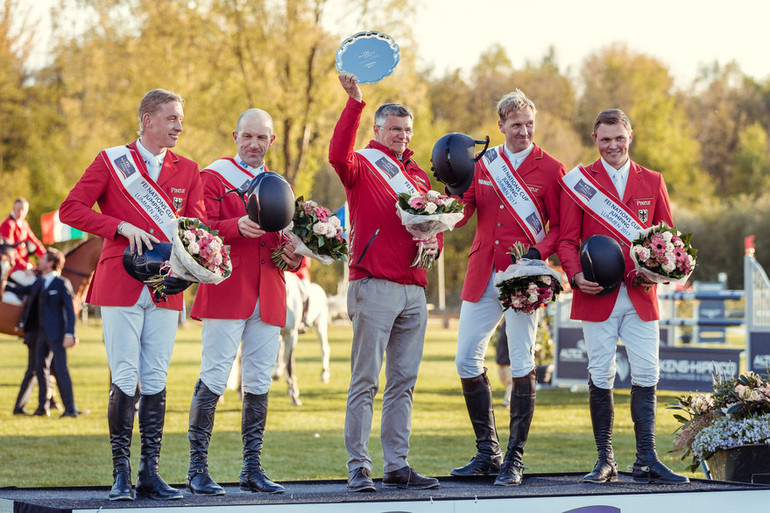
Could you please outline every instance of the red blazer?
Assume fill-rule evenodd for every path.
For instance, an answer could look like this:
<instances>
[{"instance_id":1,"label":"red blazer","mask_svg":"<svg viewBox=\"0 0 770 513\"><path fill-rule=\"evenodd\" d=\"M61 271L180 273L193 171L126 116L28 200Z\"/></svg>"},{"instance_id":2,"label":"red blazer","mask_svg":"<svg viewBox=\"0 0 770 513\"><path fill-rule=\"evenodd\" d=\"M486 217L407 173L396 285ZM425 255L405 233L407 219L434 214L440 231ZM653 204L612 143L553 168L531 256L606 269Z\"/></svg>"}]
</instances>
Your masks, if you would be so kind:
<instances>
[{"instance_id":1,"label":"red blazer","mask_svg":"<svg viewBox=\"0 0 770 513\"><path fill-rule=\"evenodd\" d=\"M648 227L663 221L673 226L671 210L667 191L664 180L661 174L638 165L632 161L622 202L644 222L644 226ZM560 236L556 251L570 282L576 273L582 272L579 255L579 248L582 241L594 234L603 234L618 239L597 221L589 215L570 197L562 190L560 212ZM573 288L571 319L599 322L608 318L615 304L619 288L607 295L591 295L582 293L579 289ZM659 320L659 310L655 286L651 287L647 293L642 287L633 286L634 272L634 265L629 255L629 247L621 242L625 258L625 283L631 300L639 317L644 321ZM615 191L615 186L599 159L590 166L586 168L600 184L610 191Z\"/></svg>"},{"instance_id":2,"label":"red blazer","mask_svg":"<svg viewBox=\"0 0 770 513\"><path fill-rule=\"evenodd\" d=\"M503 204L485 173L479 169L481 165L477 162L473 181L461 199L466 205L464 211L465 218L457 226L463 226L476 210L477 214L477 225L475 237L469 253L469 260L461 297L465 301L475 302L480 299L489 281L492 271L504 271L512 262L508 249L519 240L527 245L531 244L525 232ZM549 223L549 229L544 239L533 246L539 251L543 260L554 253L559 235L559 178L565 174L566 166L536 146L521 164L517 172L534 194L545 216L544 222Z\"/></svg>"},{"instance_id":3,"label":"red blazer","mask_svg":"<svg viewBox=\"0 0 770 513\"><path fill-rule=\"evenodd\" d=\"M0 225L0 235L7 243L12 244L22 241L32 242L35 247L35 253L38 257L42 257L46 253L46 249L43 243L38 240L31 229L29 224L25 219L21 221L9 216ZM28 265L30 255L27 249L26 244L22 243L15 249L16 257L14 267L9 271L26 270Z\"/></svg>"},{"instance_id":4,"label":"red blazer","mask_svg":"<svg viewBox=\"0 0 770 513\"><path fill-rule=\"evenodd\" d=\"M121 193L101 156L97 156L60 206L59 215L62 222L80 230L101 236L105 239L101 255L86 298L87 303L104 306L132 306L138 299L144 284L127 274L122 263L122 255L129 242L125 237L117 235L116 230L122 220L150 232L149 224ZM178 215L206 220L198 165L193 161L175 154L168 149L157 182L166 194L179 205L176 211ZM183 294L168 296L168 301L156 303L160 307L181 310L183 305ZM138 154L135 141L127 146ZM100 213L92 209L94 203L99 205Z\"/></svg>"},{"instance_id":5,"label":"red blazer","mask_svg":"<svg viewBox=\"0 0 770 513\"><path fill-rule=\"evenodd\" d=\"M216 229L230 247L233 270L230 276L218 285L203 284L199 286L191 312L192 318L247 319L253 312L259 298L261 319L268 324L284 327L286 322L286 294L284 273L271 261L271 254L280 245L277 233L269 233L257 238L247 238L240 235L237 224L238 219L247 213L239 196L235 193L228 194L220 201L215 200L225 194L226 187L219 177L203 169L201 176L209 226Z\"/></svg>"},{"instance_id":6,"label":"red blazer","mask_svg":"<svg viewBox=\"0 0 770 513\"><path fill-rule=\"evenodd\" d=\"M351 225L350 236L350 258L349 262L350 280L356 280L370 276L402 284L427 285L426 270L410 266L417 253L417 243L403 226L396 209L396 199L387 192L359 154L354 152L357 130L365 104L349 98L336 125L330 142L329 161L342 182L350 210ZM413 151L408 149L402 154L402 170L415 181L421 193L427 192L431 185L428 177L412 157ZM372 139L366 148L376 148L397 160L393 151ZM439 249L443 248L443 234L438 234Z\"/></svg>"}]
</instances>

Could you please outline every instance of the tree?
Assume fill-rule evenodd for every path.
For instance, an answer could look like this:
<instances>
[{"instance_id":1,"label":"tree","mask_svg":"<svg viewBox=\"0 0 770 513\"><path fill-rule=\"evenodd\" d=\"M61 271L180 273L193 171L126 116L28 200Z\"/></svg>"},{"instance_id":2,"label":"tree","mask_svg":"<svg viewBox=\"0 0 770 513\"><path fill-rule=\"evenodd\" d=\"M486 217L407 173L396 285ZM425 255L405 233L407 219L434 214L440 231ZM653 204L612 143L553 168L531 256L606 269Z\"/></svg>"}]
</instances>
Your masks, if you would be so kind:
<instances>
[{"instance_id":1,"label":"tree","mask_svg":"<svg viewBox=\"0 0 770 513\"><path fill-rule=\"evenodd\" d=\"M711 191L711 183L703 177L700 168L700 148L689 123L686 111L680 97L673 92L673 80L667 68L656 59L632 52L624 45L617 44L604 48L586 61L581 71L585 89L579 101L577 125L585 141L589 141L595 117L600 111L610 108L620 108L630 117L634 130L634 142L632 150L632 159L642 165L663 173L673 200L689 202L703 197Z\"/></svg>"},{"instance_id":2,"label":"tree","mask_svg":"<svg viewBox=\"0 0 770 513\"><path fill-rule=\"evenodd\" d=\"M688 120L701 145L703 168L712 178L721 194L734 190L733 182L736 178L736 152L739 146L739 138L743 127L751 125L754 121L763 121L766 128L770 126L768 108L759 85L743 73L737 63L732 62L722 66L717 63L701 69L700 75L694 82L687 106Z\"/></svg>"},{"instance_id":3,"label":"tree","mask_svg":"<svg viewBox=\"0 0 770 513\"><path fill-rule=\"evenodd\" d=\"M770 183L770 159L768 155L768 139L766 131L759 122L756 121L750 125L741 129L738 135L738 146L734 157L735 175L731 192L735 194L745 194L756 197L764 193Z\"/></svg>"}]
</instances>

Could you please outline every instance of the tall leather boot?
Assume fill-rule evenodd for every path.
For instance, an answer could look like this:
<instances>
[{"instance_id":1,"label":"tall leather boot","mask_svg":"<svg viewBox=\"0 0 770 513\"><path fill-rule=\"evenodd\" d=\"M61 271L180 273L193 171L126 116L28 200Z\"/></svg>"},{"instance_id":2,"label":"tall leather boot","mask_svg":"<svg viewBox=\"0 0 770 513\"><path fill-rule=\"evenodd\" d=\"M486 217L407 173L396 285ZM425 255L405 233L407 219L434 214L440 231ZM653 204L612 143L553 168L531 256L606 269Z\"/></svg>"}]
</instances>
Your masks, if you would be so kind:
<instances>
[{"instance_id":1,"label":"tall leather boot","mask_svg":"<svg viewBox=\"0 0 770 513\"><path fill-rule=\"evenodd\" d=\"M655 446L656 400L656 386L644 387L632 385L630 405L636 440L636 460L632 467L632 476L634 481L641 482L671 484L682 484L689 483L689 479L685 476L679 475L667 468L657 457Z\"/></svg>"},{"instance_id":2,"label":"tall leather boot","mask_svg":"<svg viewBox=\"0 0 770 513\"><path fill-rule=\"evenodd\" d=\"M165 418L166 402L166 389L154 395L142 395L139 407L139 425L141 436L141 452L140 465L136 485L136 491L137 495L145 496L155 500L169 500L180 499L184 496L180 491L168 485L158 473L159 458Z\"/></svg>"},{"instance_id":3,"label":"tall leather boot","mask_svg":"<svg viewBox=\"0 0 770 513\"><path fill-rule=\"evenodd\" d=\"M187 476L186 487L192 494L217 495L224 495L226 491L211 478L208 470L207 459L208 449L214 423L216 405L220 396L214 393L199 379L196 384L190 408L189 419L188 439L190 443L190 463Z\"/></svg>"},{"instance_id":4,"label":"tall leather boot","mask_svg":"<svg viewBox=\"0 0 770 513\"><path fill-rule=\"evenodd\" d=\"M510 435L505 456L500 471L493 485L506 486L517 485L521 483L523 470L522 459L524 447L527 441L529 431L534 412L536 392L536 370L533 369L530 373L523 377L513 379L513 387L510 408Z\"/></svg>"},{"instance_id":5,"label":"tall leather boot","mask_svg":"<svg viewBox=\"0 0 770 513\"><path fill-rule=\"evenodd\" d=\"M598 483L615 482L618 478L617 464L615 460L612 444L612 437L614 417L614 397L612 389L604 389L596 386L589 377L589 406L594 437L598 455L598 459L592 471L583 477L582 482Z\"/></svg>"},{"instance_id":6,"label":"tall leather boot","mask_svg":"<svg viewBox=\"0 0 770 513\"><path fill-rule=\"evenodd\" d=\"M490 383L485 373L472 378L461 378L461 382L466 405L476 437L477 452L467 465L450 470L450 475L467 477L474 476L495 475L499 472L502 461L502 455L496 430L492 394Z\"/></svg>"},{"instance_id":7,"label":"tall leather boot","mask_svg":"<svg viewBox=\"0 0 770 513\"><path fill-rule=\"evenodd\" d=\"M266 423L268 400L268 394L256 394L244 393L242 419L243 465L239 478L240 491L275 493L281 493L285 491L284 487L271 481L266 475L260 464L263 436Z\"/></svg>"},{"instance_id":8,"label":"tall leather boot","mask_svg":"<svg viewBox=\"0 0 770 513\"><path fill-rule=\"evenodd\" d=\"M133 396L126 395L116 384L111 384L109 396L108 410L107 414L113 463L113 484L108 496L111 501L122 500L134 500L135 496L131 481L130 452L135 410Z\"/></svg>"}]
</instances>

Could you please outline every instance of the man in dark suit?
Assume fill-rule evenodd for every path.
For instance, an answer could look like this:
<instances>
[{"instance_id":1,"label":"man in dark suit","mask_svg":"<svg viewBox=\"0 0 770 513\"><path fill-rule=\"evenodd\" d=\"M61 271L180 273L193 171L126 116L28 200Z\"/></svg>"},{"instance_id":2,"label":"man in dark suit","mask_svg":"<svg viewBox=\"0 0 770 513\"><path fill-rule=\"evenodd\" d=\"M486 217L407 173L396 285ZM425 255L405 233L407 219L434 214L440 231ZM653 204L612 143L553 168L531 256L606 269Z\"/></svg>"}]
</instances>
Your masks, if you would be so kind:
<instances>
[{"instance_id":1,"label":"man in dark suit","mask_svg":"<svg viewBox=\"0 0 770 513\"><path fill-rule=\"evenodd\" d=\"M51 247L39 261L38 268L40 275L32 285L20 288L20 293L28 293L28 298L20 316L20 325L28 336L35 340L35 351L36 373L39 386L39 403L38 410L41 414L48 415L49 408L47 382L52 367L65 410L61 417L76 417L80 412L76 406L67 364L66 349L75 345L75 317L72 300L73 294L71 283L59 274L64 265L65 257L61 251Z\"/></svg>"}]
</instances>

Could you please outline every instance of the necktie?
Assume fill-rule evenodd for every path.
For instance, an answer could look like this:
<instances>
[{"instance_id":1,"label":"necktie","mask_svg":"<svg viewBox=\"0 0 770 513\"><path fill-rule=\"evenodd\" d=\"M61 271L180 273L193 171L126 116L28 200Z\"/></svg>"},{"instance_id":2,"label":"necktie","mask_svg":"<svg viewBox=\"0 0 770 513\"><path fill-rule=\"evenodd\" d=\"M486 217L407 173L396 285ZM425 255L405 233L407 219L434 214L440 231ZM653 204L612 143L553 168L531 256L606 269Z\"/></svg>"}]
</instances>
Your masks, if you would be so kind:
<instances>
[{"instance_id":1,"label":"necktie","mask_svg":"<svg viewBox=\"0 0 770 513\"><path fill-rule=\"evenodd\" d=\"M151 178L155 181L157 181L160 173L161 164L157 157L152 157L147 161L148 167L148 171Z\"/></svg>"},{"instance_id":2,"label":"necktie","mask_svg":"<svg viewBox=\"0 0 770 513\"><path fill-rule=\"evenodd\" d=\"M619 196L622 196L622 174L618 171L616 171L613 176L613 181Z\"/></svg>"}]
</instances>

